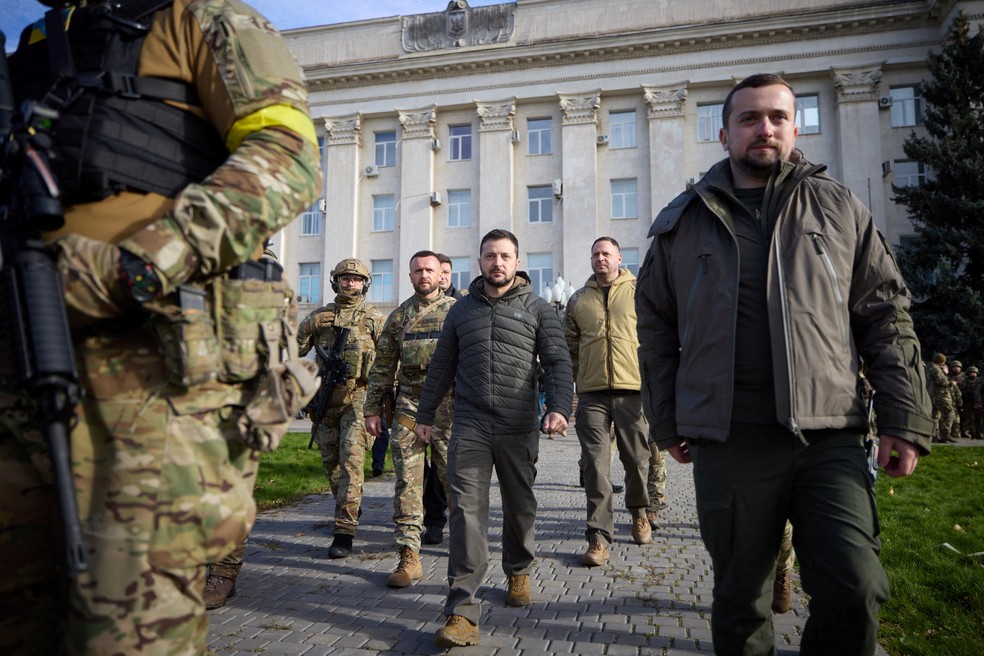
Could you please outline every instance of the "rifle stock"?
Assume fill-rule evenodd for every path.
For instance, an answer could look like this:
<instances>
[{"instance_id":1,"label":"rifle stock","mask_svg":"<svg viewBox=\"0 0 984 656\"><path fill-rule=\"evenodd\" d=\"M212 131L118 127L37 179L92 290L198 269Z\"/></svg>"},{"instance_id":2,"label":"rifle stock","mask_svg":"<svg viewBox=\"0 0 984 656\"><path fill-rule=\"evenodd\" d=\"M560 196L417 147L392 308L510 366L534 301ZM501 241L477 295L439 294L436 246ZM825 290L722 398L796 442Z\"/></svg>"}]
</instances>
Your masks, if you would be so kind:
<instances>
[{"instance_id":1,"label":"rifle stock","mask_svg":"<svg viewBox=\"0 0 984 656\"><path fill-rule=\"evenodd\" d=\"M321 363L319 374L322 378L322 385L308 407L311 412L312 423L311 436L308 446L309 450L314 444L318 425L323 421L324 417L331 406L331 399L337 387L344 386L349 376L349 364L343 360L342 355L351 329L347 327L333 326L335 336L330 354L319 345L314 346Z\"/></svg>"}]
</instances>

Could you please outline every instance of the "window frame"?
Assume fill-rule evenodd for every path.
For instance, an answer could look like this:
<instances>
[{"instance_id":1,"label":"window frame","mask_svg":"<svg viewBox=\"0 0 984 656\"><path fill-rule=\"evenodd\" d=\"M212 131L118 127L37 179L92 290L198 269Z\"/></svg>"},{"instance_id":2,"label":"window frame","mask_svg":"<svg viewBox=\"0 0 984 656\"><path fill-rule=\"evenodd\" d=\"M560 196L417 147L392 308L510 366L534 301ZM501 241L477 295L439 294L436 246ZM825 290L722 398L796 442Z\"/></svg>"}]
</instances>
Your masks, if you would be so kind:
<instances>
[{"instance_id":1,"label":"window frame","mask_svg":"<svg viewBox=\"0 0 984 656\"><path fill-rule=\"evenodd\" d=\"M614 110L609 113L609 148L614 149L637 148L637 113L635 109L629 110ZM621 117L631 116L631 120L627 121L621 120ZM617 121L615 117L620 117Z\"/></svg>"},{"instance_id":2,"label":"window frame","mask_svg":"<svg viewBox=\"0 0 984 656\"><path fill-rule=\"evenodd\" d=\"M396 200L394 194L372 194L373 205L372 209L373 210L371 232L391 232L395 230L395 216ZM393 203L388 207L381 206L379 203L387 199Z\"/></svg>"},{"instance_id":3,"label":"window frame","mask_svg":"<svg viewBox=\"0 0 984 656\"><path fill-rule=\"evenodd\" d=\"M821 125L820 104L820 98L818 93L808 93L796 96L796 102L795 125L797 126L799 135L821 134L822 129ZM815 124L806 124L804 110L811 109L815 110L816 118ZM802 100L809 98L815 99L815 105L812 107L804 107Z\"/></svg>"},{"instance_id":4,"label":"window frame","mask_svg":"<svg viewBox=\"0 0 984 656\"><path fill-rule=\"evenodd\" d=\"M452 228L470 228L472 212L471 189L462 189L450 190L447 191L448 196L447 213L447 227ZM464 196L464 203L460 200L462 193ZM456 195L458 199L456 202Z\"/></svg>"},{"instance_id":5,"label":"window frame","mask_svg":"<svg viewBox=\"0 0 984 656\"><path fill-rule=\"evenodd\" d=\"M449 151L448 156L448 161L469 161L472 157L472 126L469 122L465 124L448 125L449 142L448 147ZM456 135L455 130L464 130L460 133Z\"/></svg>"},{"instance_id":6,"label":"window frame","mask_svg":"<svg viewBox=\"0 0 984 656\"><path fill-rule=\"evenodd\" d=\"M398 140L396 130L374 131L374 164L378 167L396 167L396 147ZM392 140L380 141L380 135L392 135Z\"/></svg>"},{"instance_id":7,"label":"window frame","mask_svg":"<svg viewBox=\"0 0 984 656\"><path fill-rule=\"evenodd\" d=\"M891 124L893 128L917 127L924 125L923 112L924 101L918 83L908 85L891 86L889 91L892 102L890 111L891 115ZM895 92L911 91L912 97L903 97Z\"/></svg>"},{"instance_id":8,"label":"window frame","mask_svg":"<svg viewBox=\"0 0 984 656\"><path fill-rule=\"evenodd\" d=\"M528 223L533 224L548 224L553 223L553 196L552 185L531 185L527 187ZM543 216L544 214L548 215L544 220ZM534 196L534 190L538 195Z\"/></svg>"},{"instance_id":9,"label":"window frame","mask_svg":"<svg viewBox=\"0 0 984 656\"><path fill-rule=\"evenodd\" d=\"M701 103L697 105L697 141L700 143L709 143L719 141L720 135L720 131L723 127L723 114L724 102L718 103Z\"/></svg>"},{"instance_id":10,"label":"window frame","mask_svg":"<svg viewBox=\"0 0 984 656\"><path fill-rule=\"evenodd\" d=\"M306 299L305 302L320 305L321 301L322 281L321 262L302 262L298 264L298 286L297 295ZM305 274L305 267L313 267L314 271L309 270Z\"/></svg>"},{"instance_id":11,"label":"window frame","mask_svg":"<svg viewBox=\"0 0 984 656\"><path fill-rule=\"evenodd\" d=\"M538 296L542 294L544 282L552 288L554 281L554 258L552 252L547 251L545 252L528 252L526 255L526 265L524 268L530 278L533 291ZM535 262L538 257L544 257L549 259L549 266L535 266ZM544 281L543 276L544 271L549 271L549 277ZM537 278L541 280L537 286Z\"/></svg>"},{"instance_id":12,"label":"window frame","mask_svg":"<svg viewBox=\"0 0 984 656\"><path fill-rule=\"evenodd\" d=\"M553 122L552 118L531 118L527 120L527 154L531 156L544 155L552 154L552 142ZM534 123L542 124L534 127ZM534 152L534 145L536 145L536 149ZM544 147L544 140L546 143Z\"/></svg>"},{"instance_id":13,"label":"window frame","mask_svg":"<svg viewBox=\"0 0 984 656\"><path fill-rule=\"evenodd\" d=\"M639 215L638 208L638 178L616 178L610 180L610 192L611 196L610 203L611 219L616 220L637 219ZM621 191L616 191L616 183L631 183L631 190ZM624 211L624 215L616 212L616 201L619 200L620 209ZM629 199L631 199L631 207L628 207L629 203Z\"/></svg>"},{"instance_id":14,"label":"window frame","mask_svg":"<svg viewBox=\"0 0 984 656\"><path fill-rule=\"evenodd\" d=\"M372 276L372 282L367 296L370 302L385 303L390 303L394 302L396 293L394 271L394 261L391 257L386 259L370 260L370 272ZM379 269L384 264L388 264L389 271Z\"/></svg>"}]
</instances>

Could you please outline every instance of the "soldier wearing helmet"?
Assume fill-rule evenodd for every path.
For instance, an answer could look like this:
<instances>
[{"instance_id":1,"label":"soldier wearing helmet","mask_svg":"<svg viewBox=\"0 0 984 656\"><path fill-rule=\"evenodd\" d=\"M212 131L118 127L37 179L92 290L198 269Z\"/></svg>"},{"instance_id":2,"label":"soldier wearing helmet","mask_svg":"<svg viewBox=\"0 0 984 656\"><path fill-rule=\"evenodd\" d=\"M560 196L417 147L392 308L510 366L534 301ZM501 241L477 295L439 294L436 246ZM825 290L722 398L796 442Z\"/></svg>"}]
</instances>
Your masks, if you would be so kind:
<instances>
[{"instance_id":1,"label":"soldier wearing helmet","mask_svg":"<svg viewBox=\"0 0 984 656\"><path fill-rule=\"evenodd\" d=\"M927 368L927 387L933 408L933 417L936 423L936 433L933 438L933 442L946 443L956 442L956 438L951 434L956 420L953 397L956 386L948 377L947 357L941 353L936 353L933 357L932 362Z\"/></svg>"},{"instance_id":2,"label":"soldier wearing helmet","mask_svg":"<svg viewBox=\"0 0 984 656\"><path fill-rule=\"evenodd\" d=\"M969 408L967 422L965 426L966 434L972 439L984 439L984 382L979 377L979 370L977 366L970 366L966 372L966 382L965 405Z\"/></svg>"},{"instance_id":3,"label":"soldier wearing helmet","mask_svg":"<svg viewBox=\"0 0 984 656\"><path fill-rule=\"evenodd\" d=\"M312 312L301 322L298 332L299 349L302 356L319 344L327 354L332 350L336 336L335 326L351 328L342 353L349 372L345 390L332 394L332 405L322 421L316 428L315 437L321 452L323 466L335 498L334 538L328 554L332 558L344 558L350 554L357 527L363 489L365 456L372 446L373 438L366 430L363 415L369 372L375 355L375 343L383 328L384 320L382 313L364 300L373 279L364 262L354 258L348 258L339 262L330 273L331 286L336 295L333 302Z\"/></svg>"},{"instance_id":4,"label":"soldier wearing helmet","mask_svg":"<svg viewBox=\"0 0 984 656\"><path fill-rule=\"evenodd\" d=\"M967 377L960 360L951 360L949 368L949 376L955 385L953 397L956 416L956 421L953 430L953 436L969 438L970 434L968 428L970 420L969 413L972 403L967 386Z\"/></svg>"}]
</instances>

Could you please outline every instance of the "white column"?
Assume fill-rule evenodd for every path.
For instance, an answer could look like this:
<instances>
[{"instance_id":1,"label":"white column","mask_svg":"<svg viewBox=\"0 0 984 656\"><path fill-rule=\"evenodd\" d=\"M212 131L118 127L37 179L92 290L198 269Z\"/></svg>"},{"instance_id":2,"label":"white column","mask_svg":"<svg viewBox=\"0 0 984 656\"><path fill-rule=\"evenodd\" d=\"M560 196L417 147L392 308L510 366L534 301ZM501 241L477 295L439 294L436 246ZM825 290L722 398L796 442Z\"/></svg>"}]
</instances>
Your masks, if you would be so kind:
<instances>
[{"instance_id":1,"label":"white column","mask_svg":"<svg viewBox=\"0 0 984 656\"><path fill-rule=\"evenodd\" d=\"M647 229L653 218L677 195L683 191L690 175L686 160L686 149L684 143L685 127L685 106L687 95L687 82L665 87L642 86L644 97L648 108L650 168L650 194L652 215L646 222Z\"/></svg>"},{"instance_id":2,"label":"white column","mask_svg":"<svg viewBox=\"0 0 984 656\"><path fill-rule=\"evenodd\" d=\"M591 244L599 234L599 222L597 196L598 190L597 137L598 112L600 105L600 90L579 94L558 94L562 115L562 169L563 199L555 202L555 219L563 221L563 250L561 261L554 263L556 274L561 274L578 289L591 274L590 257Z\"/></svg>"},{"instance_id":3,"label":"white column","mask_svg":"<svg viewBox=\"0 0 984 656\"><path fill-rule=\"evenodd\" d=\"M476 103L479 120L479 173L478 224L480 237L495 228L503 228L515 232L513 209L514 146L512 139L516 98L499 101Z\"/></svg>"},{"instance_id":4,"label":"white column","mask_svg":"<svg viewBox=\"0 0 984 656\"><path fill-rule=\"evenodd\" d=\"M878 104L881 75L881 64L853 69L836 69L832 72L837 98L837 114L839 125L839 143L841 182L850 188L870 209L877 228L884 233L886 226L884 183L882 173L883 154L881 148L879 108Z\"/></svg>"},{"instance_id":5,"label":"white column","mask_svg":"<svg viewBox=\"0 0 984 656\"><path fill-rule=\"evenodd\" d=\"M324 118L326 141L325 185L326 211L322 282L322 299L330 300L335 296L330 285L330 271L340 260L351 257L359 257L356 248L358 234L360 161L361 141L361 115L357 113L349 116Z\"/></svg>"},{"instance_id":6,"label":"white column","mask_svg":"<svg viewBox=\"0 0 984 656\"><path fill-rule=\"evenodd\" d=\"M398 259L394 264L394 276L397 287L397 304L411 295L413 291L408 275L410 258L416 251L433 248L434 209L430 203L430 196L433 191L435 152L432 148L436 118L436 107L413 110L399 110L399 120L402 127L402 150L400 165L401 175L399 200L397 204L395 220L398 225L395 237L399 240Z\"/></svg>"}]
</instances>

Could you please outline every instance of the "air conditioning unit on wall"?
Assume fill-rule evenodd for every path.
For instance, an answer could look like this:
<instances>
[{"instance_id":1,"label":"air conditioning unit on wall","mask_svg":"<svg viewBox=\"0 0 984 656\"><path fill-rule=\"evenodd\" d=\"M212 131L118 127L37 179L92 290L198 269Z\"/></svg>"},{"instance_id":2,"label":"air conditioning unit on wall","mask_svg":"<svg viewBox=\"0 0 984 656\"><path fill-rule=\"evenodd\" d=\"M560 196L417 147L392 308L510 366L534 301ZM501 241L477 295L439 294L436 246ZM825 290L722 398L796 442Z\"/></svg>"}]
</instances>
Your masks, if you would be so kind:
<instances>
[{"instance_id":1,"label":"air conditioning unit on wall","mask_svg":"<svg viewBox=\"0 0 984 656\"><path fill-rule=\"evenodd\" d=\"M437 206L441 205L442 201L441 192L432 192L430 195L430 204L433 206Z\"/></svg>"},{"instance_id":2,"label":"air conditioning unit on wall","mask_svg":"<svg viewBox=\"0 0 984 656\"><path fill-rule=\"evenodd\" d=\"M879 108L886 109L890 108L893 104L893 100L891 96L885 96L879 98Z\"/></svg>"},{"instance_id":3,"label":"air conditioning unit on wall","mask_svg":"<svg viewBox=\"0 0 984 656\"><path fill-rule=\"evenodd\" d=\"M377 177L379 174L379 170L378 166L374 165L369 165L365 167L365 173L366 177Z\"/></svg>"},{"instance_id":4,"label":"air conditioning unit on wall","mask_svg":"<svg viewBox=\"0 0 984 656\"><path fill-rule=\"evenodd\" d=\"M596 142L598 146L608 145L610 141L609 135L599 135Z\"/></svg>"}]
</instances>

